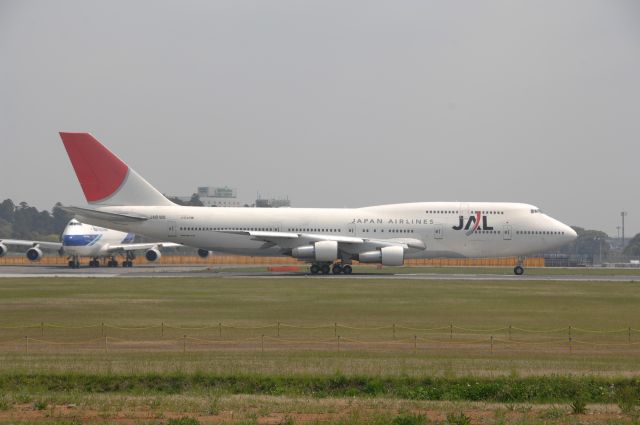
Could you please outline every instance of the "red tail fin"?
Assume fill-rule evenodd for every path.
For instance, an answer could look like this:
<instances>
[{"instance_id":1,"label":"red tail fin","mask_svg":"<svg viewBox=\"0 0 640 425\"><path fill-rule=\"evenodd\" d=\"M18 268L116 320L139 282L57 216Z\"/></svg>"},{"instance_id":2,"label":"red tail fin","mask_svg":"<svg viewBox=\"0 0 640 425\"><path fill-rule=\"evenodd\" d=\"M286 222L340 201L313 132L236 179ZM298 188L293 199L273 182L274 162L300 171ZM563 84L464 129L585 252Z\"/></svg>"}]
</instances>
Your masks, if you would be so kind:
<instances>
[{"instance_id":1,"label":"red tail fin","mask_svg":"<svg viewBox=\"0 0 640 425\"><path fill-rule=\"evenodd\" d=\"M103 146L90 133L70 133L60 132L61 137L85 196L88 202L96 202L108 197L117 191L124 181L128 171L128 166Z\"/></svg>"},{"instance_id":2,"label":"red tail fin","mask_svg":"<svg viewBox=\"0 0 640 425\"><path fill-rule=\"evenodd\" d=\"M78 133L60 132L61 137L86 198L89 203L109 206L146 206L174 205L126 164L88 133Z\"/></svg>"}]
</instances>

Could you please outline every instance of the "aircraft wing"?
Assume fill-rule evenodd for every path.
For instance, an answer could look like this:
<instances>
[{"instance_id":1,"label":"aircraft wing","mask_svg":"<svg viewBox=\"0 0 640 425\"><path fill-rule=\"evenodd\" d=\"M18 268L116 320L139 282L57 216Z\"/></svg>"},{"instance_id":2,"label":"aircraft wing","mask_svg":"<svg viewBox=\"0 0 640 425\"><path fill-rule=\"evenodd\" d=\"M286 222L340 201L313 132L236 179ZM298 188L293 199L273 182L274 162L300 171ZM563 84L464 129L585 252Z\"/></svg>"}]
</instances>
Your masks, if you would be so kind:
<instances>
[{"instance_id":1,"label":"aircraft wing","mask_svg":"<svg viewBox=\"0 0 640 425\"><path fill-rule=\"evenodd\" d=\"M37 241L27 240L0 239L0 244L8 245L12 246L33 247L38 247L43 249L52 250L59 250L63 247L62 243L58 242Z\"/></svg>"},{"instance_id":2,"label":"aircraft wing","mask_svg":"<svg viewBox=\"0 0 640 425\"><path fill-rule=\"evenodd\" d=\"M163 248L168 248L181 247L185 245L171 242L158 242L156 243L134 243L130 244L110 245L107 250L109 252L118 252L139 251L151 249L156 248L160 249Z\"/></svg>"},{"instance_id":3,"label":"aircraft wing","mask_svg":"<svg viewBox=\"0 0 640 425\"><path fill-rule=\"evenodd\" d=\"M411 249L422 250L426 249L425 243L420 240L412 238L403 238L385 239L367 238L347 236L305 233L262 231L227 230L219 232L244 235L254 240L264 241L266 243L265 248L269 248L276 245L286 249L290 249L320 241L336 241L343 248L351 252L358 252L390 246L401 246L406 250Z\"/></svg>"}]
</instances>

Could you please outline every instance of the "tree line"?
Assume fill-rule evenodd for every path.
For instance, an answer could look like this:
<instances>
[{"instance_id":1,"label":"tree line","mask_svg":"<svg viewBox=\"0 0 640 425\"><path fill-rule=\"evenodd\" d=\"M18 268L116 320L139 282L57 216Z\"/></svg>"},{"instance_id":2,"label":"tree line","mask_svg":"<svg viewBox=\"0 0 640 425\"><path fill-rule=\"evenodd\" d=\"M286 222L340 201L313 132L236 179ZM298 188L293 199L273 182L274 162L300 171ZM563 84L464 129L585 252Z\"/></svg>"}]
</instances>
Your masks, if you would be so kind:
<instances>
[{"instance_id":1,"label":"tree line","mask_svg":"<svg viewBox=\"0 0 640 425\"><path fill-rule=\"evenodd\" d=\"M68 222L73 216L60 208L62 204L56 203L50 212L46 210L39 211L36 207L30 206L24 201L16 205L11 199L6 199L0 203L0 238L58 241L61 234Z\"/></svg>"}]
</instances>

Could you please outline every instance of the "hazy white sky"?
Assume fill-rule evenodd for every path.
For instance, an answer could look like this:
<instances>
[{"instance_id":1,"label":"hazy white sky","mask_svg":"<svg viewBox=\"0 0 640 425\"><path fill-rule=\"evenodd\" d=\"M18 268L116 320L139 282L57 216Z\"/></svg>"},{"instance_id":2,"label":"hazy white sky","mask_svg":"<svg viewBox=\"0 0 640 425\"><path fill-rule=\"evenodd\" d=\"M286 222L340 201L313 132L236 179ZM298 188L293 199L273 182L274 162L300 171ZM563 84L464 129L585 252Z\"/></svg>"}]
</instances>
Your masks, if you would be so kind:
<instances>
[{"instance_id":1,"label":"hazy white sky","mask_svg":"<svg viewBox=\"0 0 640 425\"><path fill-rule=\"evenodd\" d=\"M637 0L345 1L244 1L240 0L188 1L60 1L0 0L0 196L49 209L55 201L84 206L84 198L57 134L58 130L91 132L165 194L190 194L199 184L236 186L243 201L253 200L257 191L267 196L288 195L295 206L361 206L395 202L475 200L528 202L569 224L601 229L615 236L621 210L628 210L627 235L640 232L639 159L640 149L640 4Z\"/></svg>"}]
</instances>

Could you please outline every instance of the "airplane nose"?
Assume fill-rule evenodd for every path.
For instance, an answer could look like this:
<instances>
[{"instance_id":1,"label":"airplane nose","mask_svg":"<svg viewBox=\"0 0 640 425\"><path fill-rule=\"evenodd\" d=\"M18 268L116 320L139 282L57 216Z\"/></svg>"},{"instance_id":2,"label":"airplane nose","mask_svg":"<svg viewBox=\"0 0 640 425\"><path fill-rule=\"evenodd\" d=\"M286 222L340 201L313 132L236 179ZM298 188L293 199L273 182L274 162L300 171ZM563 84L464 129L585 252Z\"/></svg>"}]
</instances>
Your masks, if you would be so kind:
<instances>
[{"instance_id":1,"label":"airplane nose","mask_svg":"<svg viewBox=\"0 0 640 425\"><path fill-rule=\"evenodd\" d=\"M576 240L577 239L577 235L576 231L569 226L565 225L564 224L565 231L564 229L564 234L567 240L567 242L572 242Z\"/></svg>"}]
</instances>

